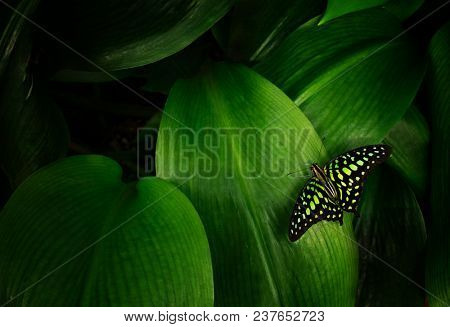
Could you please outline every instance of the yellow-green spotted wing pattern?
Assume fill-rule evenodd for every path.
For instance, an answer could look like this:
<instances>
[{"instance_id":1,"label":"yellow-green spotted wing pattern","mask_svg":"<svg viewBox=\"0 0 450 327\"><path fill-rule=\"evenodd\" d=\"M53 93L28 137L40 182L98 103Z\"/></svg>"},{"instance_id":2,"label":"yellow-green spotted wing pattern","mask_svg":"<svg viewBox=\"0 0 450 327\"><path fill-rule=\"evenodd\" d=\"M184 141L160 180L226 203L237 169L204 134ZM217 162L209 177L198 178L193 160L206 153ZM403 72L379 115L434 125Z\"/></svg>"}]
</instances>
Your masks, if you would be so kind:
<instances>
[{"instance_id":1,"label":"yellow-green spotted wing pattern","mask_svg":"<svg viewBox=\"0 0 450 327\"><path fill-rule=\"evenodd\" d=\"M291 215L291 221L289 231L289 239L292 241L296 241L313 225L321 220L338 221L342 222L343 212L342 208L333 202L328 196L323 185L318 178L312 177L303 188L297 200Z\"/></svg>"},{"instance_id":2,"label":"yellow-green spotted wing pattern","mask_svg":"<svg viewBox=\"0 0 450 327\"><path fill-rule=\"evenodd\" d=\"M364 181L366 180L367 176L374 167L383 162L390 156L391 149L388 145L379 144L361 147L350 151L333 159L317 174L309 180L301 191L291 215L289 230L289 239L293 242L297 240L313 225L323 220L339 221L342 226L343 211L356 213L363 188ZM330 192L330 185L333 190ZM327 188L323 185L327 183Z\"/></svg>"},{"instance_id":3,"label":"yellow-green spotted wing pattern","mask_svg":"<svg viewBox=\"0 0 450 327\"><path fill-rule=\"evenodd\" d=\"M374 167L383 162L390 156L391 150L390 146L382 144L365 146L355 149L337 157L329 162L324 169L325 174L333 183L337 188L338 193L340 197L340 204L343 210L350 212L356 213L364 183L368 175Z\"/></svg>"}]
</instances>

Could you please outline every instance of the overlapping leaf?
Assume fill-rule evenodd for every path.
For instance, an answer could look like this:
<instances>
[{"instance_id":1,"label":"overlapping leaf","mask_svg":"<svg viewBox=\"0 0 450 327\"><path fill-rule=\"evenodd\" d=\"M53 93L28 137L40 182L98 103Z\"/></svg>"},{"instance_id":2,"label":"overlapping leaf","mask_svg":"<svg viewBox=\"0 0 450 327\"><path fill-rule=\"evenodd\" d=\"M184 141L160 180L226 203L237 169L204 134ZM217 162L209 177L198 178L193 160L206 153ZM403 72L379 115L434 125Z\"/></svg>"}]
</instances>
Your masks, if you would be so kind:
<instances>
[{"instance_id":1,"label":"overlapping leaf","mask_svg":"<svg viewBox=\"0 0 450 327\"><path fill-rule=\"evenodd\" d=\"M167 94L177 79L182 78L187 78L195 74L199 70L201 66L207 59L207 53L209 49L209 44L201 39L183 50L175 54L160 61L144 67L137 74L147 79L143 89L149 92L159 92Z\"/></svg>"},{"instance_id":2,"label":"overlapping leaf","mask_svg":"<svg viewBox=\"0 0 450 327\"><path fill-rule=\"evenodd\" d=\"M428 184L428 155L429 131L427 122L416 106L412 106L405 115L389 132L384 141L388 144L392 146L394 150L389 163L399 171L405 179L409 181L410 185L421 194L423 194Z\"/></svg>"},{"instance_id":3,"label":"overlapping leaf","mask_svg":"<svg viewBox=\"0 0 450 327\"><path fill-rule=\"evenodd\" d=\"M378 7L382 6L387 10L401 19L405 19L411 15L423 4L424 0L367 0L363 1L355 0L328 0L328 5L325 13L321 20L321 23L325 23L333 19L346 14L374 7Z\"/></svg>"},{"instance_id":4,"label":"overlapping leaf","mask_svg":"<svg viewBox=\"0 0 450 327\"><path fill-rule=\"evenodd\" d=\"M357 239L361 245L360 250L360 278L357 304L363 306L422 306L425 302L425 294L416 284L423 285L424 269L423 265L424 259L426 232L421 210L414 194L405 182L389 167L382 167L370 177L365 186L360 208L360 216L356 223L356 231Z\"/></svg>"},{"instance_id":5,"label":"overlapping leaf","mask_svg":"<svg viewBox=\"0 0 450 327\"><path fill-rule=\"evenodd\" d=\"M327 0L327 8L325 13L321 20L321 23L325 23L337 17L350 13L357 11L374 7L380 6L389 0L367 0L363 1L357 0Z\"/></svg>"},{"instance_id":6,"label":"overlapping leaf","mask_svg":"<svg viewBox=\"0 0 450 327\"><path fill-rule=\"evenodd\" d=\"M1 33L0 44L0 78L5 70L12 52L25 24L27 23L23 16L32 17L32 15L40 3L40 0L24 0L20 1L15 1L18 3L10 3L8 7L2 4L0 29ZM16 9L18 13L14 12L9 6L11 6Z\"/></svg>"},{"instance_id":7,"label":"overlapping leaf","mask_svg":"<svg viewBox=\"0 0 450 327\"><path fill-rule=\"evenodd\" d=\"M431 200L432 218L427 260L427 271L426 288L436 297L429 297L429 304L435 306L448 306L450 302L450 239L448 233L450 229L449 183L450 177L450 135L449 131L450 121L450 94L448 86L450 85L450 46L449 42L450 36L450 23L447 23L433 38L429 49L430 59L428 85L428 89L430 93L429 104L431 108L432 118L432 157Z\"/></svg>"},{"instance_id":8,"label":"overlapping leaf","mask_svg":"<svg viewBox=\"0 0 450 327\"><path fill-rule=\"evenodd\" d=\"M272 81L289 95L311 121L319 134L325 138L324 142L331 155L336 155L359 145L380 142L388 132L404 115L412 101L422 80L424 68L423 61L406 37L397 37L401 30L398 21L381 9L373 9L343 16L317 27L316 21L309 22L290 35L285 41L262 62L255 66L256 70Z\"/></svg>"},{"instance_id":9,"label":"overlapping leaf","mask_svg":"<svg viewBox=\"0 0 450 327\"><path fill-rule=\"evenodd\" d=\"M58 3L53 3L48 8L42 20L51 17L56 20L49 28L68 44L97 65L107 70L116 70L145 65L157 61L173 54L187 46L207 30L228 11L233 1L229 0L206 0L202 1L192 0L188 1L178 0L146 0L132 1L114 0L84 1L74 0ZM83 59L74 56L72 66L94 70L98 68L85 63Z\"/></svg>"},{"instance_id":10,"label":"overlapping leaf","mask_svg":"<svg viewBox=\"0 0 450 327\"><path fill-rule=\"evenodd\" d=\"M121 180L121 170L119 165L110 159L99 156L77 156L61 160L40 170L25 181L15 192L0 214L0 301L2 305L44 306L208 306L213 304L213 292L211 259L206 235L198 214L187 198L175 186L156 178L145 178L136 183L124 184Z\"/></svg>"},{"instance_id":11,"label":"overlapping leaf","mask_svg":"<svg viewBox=\"0 0 450 327\"><path fill-rule=\"evenodd\" d=\"M235 60L246 61L259 61L269 52L273 49L287 36L300 25L312 18L321 13L325 5L325 1L321 0L293 0L283 1L267 0L263 1L253 0L240 0L236 4L228 17L215 26L214 32L219 42L224 49L227 55Z\"/></svg>"},{"instance_id":12,"label":"overlapping leaf","mask_svg":"<svg viewBox=\"0 0 450 327\"><path fill-rule=\"evenodd\" d=\"M319 155L322 145L310 122L287 96L268 81L244 66L220 63L210 67L195 78L178 81L171 90L159 131L156 160L157 176L179 183L187 182L179 186L191 200L198 211L207 231L212 254L216 305L254 306L284 305L288 306L307 305L353 305L357 278L357 249L352 239L351 217L345 217L345 224L342 228L337 223L322 222L315 225L296 243L289 243L287 235L290 213L306 177L292 179L286 174L295 170L307 168L313 161L320 160Z\"/></svg>"},{"instance_id":13,"label":"overlapping leaf","mask_svg":"<svg viewBox=\"0 0 450 327\"><path fill-rule=\"evenodd\" d=\"M29 31L27 28L14 46L14 50L3 75L0 80L2 84L0 92L0 166L8 177L13 188L38 168L65 155L68 145L68 133L64 119L60 111L48 97L41 81L29 72L30 68L31 44Z\"/></svg>"}]
</instances>

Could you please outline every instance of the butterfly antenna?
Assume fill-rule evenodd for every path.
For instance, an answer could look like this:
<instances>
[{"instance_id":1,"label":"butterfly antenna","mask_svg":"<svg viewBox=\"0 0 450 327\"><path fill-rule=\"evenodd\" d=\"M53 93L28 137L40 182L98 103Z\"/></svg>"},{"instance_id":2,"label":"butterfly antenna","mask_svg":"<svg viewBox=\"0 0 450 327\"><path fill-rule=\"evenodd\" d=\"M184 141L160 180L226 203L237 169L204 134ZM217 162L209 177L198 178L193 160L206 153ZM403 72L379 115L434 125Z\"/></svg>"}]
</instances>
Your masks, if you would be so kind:
<instances>
[{"instance_id":1,"label":"butterfly antenna","mask_svg":"<svg viewBox=\"0 0 450 327\"><path fill-rule=\"evenodd\" d=\"M302 177L306 177L310 175L306 173L305 169L301 169L303 170L299 170L292 172L288 173L287 176L295 174L300 172L301 173L305 173L300 176Z\"/></svg>"}]
</instances>

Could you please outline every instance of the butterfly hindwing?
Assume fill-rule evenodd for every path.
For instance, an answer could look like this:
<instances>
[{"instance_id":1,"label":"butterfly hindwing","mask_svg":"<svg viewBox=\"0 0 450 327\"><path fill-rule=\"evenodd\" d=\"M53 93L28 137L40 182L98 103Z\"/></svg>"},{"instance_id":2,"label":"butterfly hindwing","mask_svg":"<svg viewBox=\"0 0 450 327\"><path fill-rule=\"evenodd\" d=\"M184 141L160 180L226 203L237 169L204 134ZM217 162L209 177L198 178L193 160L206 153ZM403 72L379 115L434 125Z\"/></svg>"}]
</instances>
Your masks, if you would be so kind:
<instances>
[{"instance_id":1,"label":"butterfly hindwing","mask_svg":"<svg viewBox=\"0 0 450 327\"><path fill-rule=\"evenodd\" d=\"M365 146L355 149L337 157L328 163L324 170L326 175L334 184L338 189L341 205L344 210L350 212L356 212L364 183L368 175L373 168L384 161L390 156L391 150L390 146L382 144Z\"/></svg>"},{"instance_id":2,"label":"butterfly hindwing","mask_svg":"<svg viewBox=\"0 0 450 327\"><path fill-rule=\"evenodd\" d=\"M312 177L306 184L302 190L297 200L293 211L292 212L289 230L289 239L292 241L296 241L313 225L322 220L338 221L342 223L343 212L341 208L330 200L321 182L315 177Z\"/></svg>"},{"instance_id":3,"label":"butterfly hindwing","mask_svg":"<svg viewBox=\"0 0 450 327\"><path fill-rule=\"evenodd\" d=\"M348 212L351 212L356 213L361 195L363 185L359 185L354 185L353 188L342 188L338 186L338 192L340 196L340 205L342 209Z\"/></svg>"}]
</instances>

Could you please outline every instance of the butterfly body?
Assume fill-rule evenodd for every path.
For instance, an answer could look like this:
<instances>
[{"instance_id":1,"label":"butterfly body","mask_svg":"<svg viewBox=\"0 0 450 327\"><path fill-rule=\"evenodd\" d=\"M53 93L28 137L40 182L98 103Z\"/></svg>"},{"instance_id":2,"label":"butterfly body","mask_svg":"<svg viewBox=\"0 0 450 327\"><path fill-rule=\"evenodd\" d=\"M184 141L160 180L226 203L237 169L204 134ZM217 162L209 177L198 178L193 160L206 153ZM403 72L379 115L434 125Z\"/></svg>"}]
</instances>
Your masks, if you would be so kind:
<instances>
[{"instance_id":1,"label":"butterfly body","mask_svg":"<svg viewBox=\"0 0 450 327\"><path fill-rule=\"evenodd\" d=\"M325 172L317 163L313 163L311 167L311 170L313 174L321 183L323 185L326 192L328 196L334 203L338 204L339 202L339 196L338 191L336 187L332 181L327 177Z\"/></svg>"},{"instance_id":2,"label":"butterfly body","mask_svg":"<svg viewBox=\"0 0 450 327\"><path fill-rule=\"evenodd\" d=\"M312 164L311 169L313 176L306 184L300 193L291 215L291 220L289 230L289 239L294 242L298 240L311 226L323 220L336 221L343 225L343 211L356 213L361 195L364 182L372 169L379 164L383 162L390 156L391 150L389 146L382 144L361 147L350 151L333 159L322 168L317 164Z\"/></svg>"}]
</instances>

